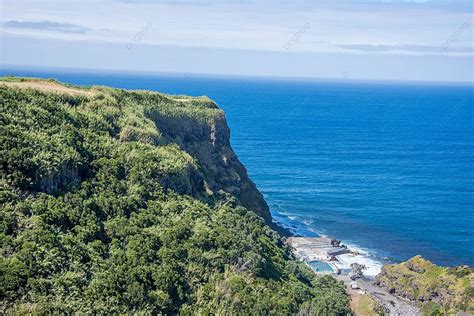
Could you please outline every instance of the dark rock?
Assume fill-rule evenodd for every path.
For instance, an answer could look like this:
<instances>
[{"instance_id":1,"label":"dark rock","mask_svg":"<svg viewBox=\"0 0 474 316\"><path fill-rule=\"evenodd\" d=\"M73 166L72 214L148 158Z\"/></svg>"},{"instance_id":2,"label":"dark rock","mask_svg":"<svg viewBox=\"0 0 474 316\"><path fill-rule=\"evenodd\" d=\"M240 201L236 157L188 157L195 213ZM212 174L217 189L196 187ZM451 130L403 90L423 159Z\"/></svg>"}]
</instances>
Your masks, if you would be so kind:
<instances>
[{"instance_id":1,"label":"dark rock","mask_svg":"<svg viewBox=\"0 0 474 316\"><path fill-rule=\"evenodd\" d=\"M332 238L331 241L331 245L334 247L340 247L341 245L341 241L334 238Z\"/></svg>"},{"instance_id":2,"label":"dark rock","mask_svg":"<svg viewBox=\"0 0 474 316\"><path fill-rule=\"evenodd\" d=\"M363 277L363 270L365 270L367 266L356 263L353 263L349 266L351 267L351 271L349 275L349 277L353 280Z\"/></svg>"},{"instance_id":3,"label":"dark rock","mask_svg":"<svg viewBox=\"0 0 474 316\"><path fill-rule=\"evenodd\" d=\"M425 272L425 270L421 267L420 267L413 262L412 261L408 261L406 264L406 267L410 270L420 274Z\"/></svg>"}]
</instances>

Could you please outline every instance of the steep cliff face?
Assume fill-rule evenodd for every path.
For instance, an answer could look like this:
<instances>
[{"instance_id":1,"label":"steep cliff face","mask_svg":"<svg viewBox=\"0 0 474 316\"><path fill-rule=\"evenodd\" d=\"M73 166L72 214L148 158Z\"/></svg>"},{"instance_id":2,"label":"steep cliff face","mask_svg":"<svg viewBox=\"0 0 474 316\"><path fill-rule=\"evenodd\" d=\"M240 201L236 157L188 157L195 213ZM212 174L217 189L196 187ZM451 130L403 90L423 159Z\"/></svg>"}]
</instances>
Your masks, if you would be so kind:
<instances>
[{"instance_id":1,"label":"steep cliff face","mask_svg":"<svg viewBox=\"0 0 474 316\"><path fill-rule=\"evenodd\" d=\"M109 127L115 138L121 142L136 141L160 146L176 144L182 149L177 155L190 155L197 163L185 165L179 178L170 174L161 177L163 188L173 190L180 194L187 194L209 201L217 201L221 195L229 194L235 198L238 203L262 217L266 223L285 235L287 232L273 224L269 209L262 195L249 177L246 170L232 149L230 142L230 133L224 114L213 101L206 97L171 96L153 92L117 90L103 87L95 87L84 89L66 87L54 81L26 80L2 83L11 87L49 92L54 91L64 93L58 98L65 99L73 107L93 98L100 105L102 114L109 121L116 119L117 123ZM54 194L79 184L83 178L87 177L87 170L81 170L81 162L86 158L76 151L72 153L58 139L52 151L57 157L50 168L35 168L33 163L27 172L31 183L30 190Z\"/></svg>"},{"instance_id":2,"label":"steep cliff face","mask_svg":"<svg viewBox=\"0 0 474 316\"><path fill-rule=\"evenodd\" d=\"M223 111L208 121L202 121L183 116L179 117L169 117L157 111L152 117L164 140L169 143L176 143L185 151L200 162L202 178L206 189L217 195L222 191L232 195L245 207L253 211L263 218L267 224L271 224L272 220L268 207L262 195L248 176L247 171L234 152L230 144L230 132ZM216 105L212 106L217 109Z\"/></svg>"}]
</instances>

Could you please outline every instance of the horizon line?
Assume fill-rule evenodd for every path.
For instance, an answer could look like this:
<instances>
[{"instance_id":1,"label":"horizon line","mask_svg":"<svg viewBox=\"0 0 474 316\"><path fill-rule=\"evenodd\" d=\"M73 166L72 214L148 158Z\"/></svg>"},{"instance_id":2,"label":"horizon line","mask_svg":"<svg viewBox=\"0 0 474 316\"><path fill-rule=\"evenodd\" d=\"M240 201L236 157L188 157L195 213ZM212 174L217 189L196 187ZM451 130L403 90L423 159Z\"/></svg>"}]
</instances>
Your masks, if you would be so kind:
<instances>
[{"instance_id":1,"label":"horizon line","mask_svg":"<svg viewBox=\"0 0 474 316\"><path fill-rule=\"evenodd\" d=\"M296 76L259 75L255 74L248 75L236 74L202 73L184 72L145 71L137 70L88 68L80 68L58 67L23 65L0 64L0 72L5 72L5 69L29 71L54 71L68 73L82 73L117 74L146 75L157 76L162 75L173 76L196 77L221 78L236 78L260 80L268 79L282 81L299 81L336 82L359 83L367 82L384 84L395 83L416 84L441 85L465 85L472 86L474 81L445 81L431 80L427 81L403 79L386 79L364 78L350 78L330 77ZM1 74L1 76L9 76L9 74Z\"/></svg>"}]
</instances>

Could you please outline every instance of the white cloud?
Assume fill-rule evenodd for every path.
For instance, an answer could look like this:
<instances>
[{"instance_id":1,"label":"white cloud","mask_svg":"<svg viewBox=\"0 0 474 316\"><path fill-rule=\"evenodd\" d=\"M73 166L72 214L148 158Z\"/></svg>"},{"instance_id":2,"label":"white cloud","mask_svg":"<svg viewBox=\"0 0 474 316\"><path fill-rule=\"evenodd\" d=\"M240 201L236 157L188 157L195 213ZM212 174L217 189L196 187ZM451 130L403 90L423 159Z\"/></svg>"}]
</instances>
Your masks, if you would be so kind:
<instances>
[{"instance_id":1,"label":"white cloud","mask_svg":"<svg viewBox=\"0 0 474 316\"><path fill-rule=\"evenodd\" d=\"M25 29L39 31L50 31L54 32L80 34L86 33L89 29L82 26L68 23L60 23L48 21L25 21L9 20L1 24L3 27L9 29L19 29L23 30Z\"/></svg>"},{"instance_id":2,"label":"white cloud","mask_svg":"<svg viewBox=\"0 0 474 316\"><path fill-rule=\"evenodd\" d=\"M140 38L142 44L206 47L271 51L285 51L284 45L306 22L312 26L291 49L292 52L347 52L347 47L398 47L397 53L412 54L472 54L472 32L465 32L457 37L450 50L438 50L461 24L470 21L472 12L466 11L464 2L457 2L450 6L443 6L426 3L391 3L346 1L330 4L322 2L312 3L297 1L291 4L280 1L181 1L121 0L84 1L72 0L67 2L55 0L3 0L2 21L15 20L36 23L43 21L60 24L73 24L83 26L88 32L72 34L52 34L43 28L3 29L9 34L25 35L39 38L43 37L73 40L89 40L128 43L148 23L153 27ZM358 49L362 53L373 53L369 50ZM421 50L412 49L417 46L426 48Z\"/></svg>"}]
</instances>

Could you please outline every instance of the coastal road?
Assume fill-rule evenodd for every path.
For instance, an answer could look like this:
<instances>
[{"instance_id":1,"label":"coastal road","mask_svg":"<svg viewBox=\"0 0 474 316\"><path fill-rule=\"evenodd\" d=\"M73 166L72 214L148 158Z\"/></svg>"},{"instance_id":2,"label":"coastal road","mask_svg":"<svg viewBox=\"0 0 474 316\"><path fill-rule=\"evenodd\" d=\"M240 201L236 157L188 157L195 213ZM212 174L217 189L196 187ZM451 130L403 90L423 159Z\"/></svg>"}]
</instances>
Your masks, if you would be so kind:
<instances>
[{"instance_id":1,"label":"coastal road","mask_svg":"<svg viewBox=\"0 0 474 316\"><path fill-rule=\"evenodd\" d=\"M367 279L357 279L356 281L359 288L369 294L379 303L385 307L389 311L389 315L400 316L415 316L420 315L419 309L406 301L405 301L394 296L384 289L377 286L373 285L371 280ZM336 278L342 280L346 285L349 289L352 281L347 275L341 275Z\"/></svg>"}]
</instances>

